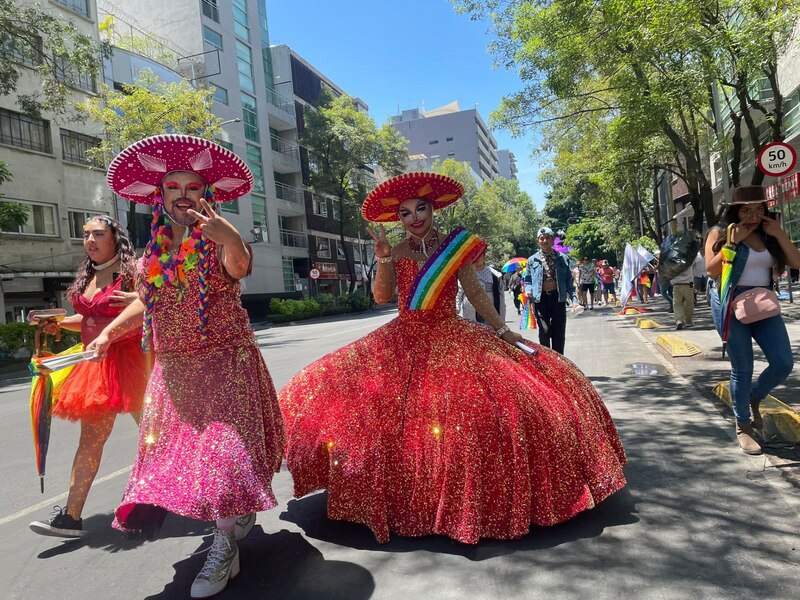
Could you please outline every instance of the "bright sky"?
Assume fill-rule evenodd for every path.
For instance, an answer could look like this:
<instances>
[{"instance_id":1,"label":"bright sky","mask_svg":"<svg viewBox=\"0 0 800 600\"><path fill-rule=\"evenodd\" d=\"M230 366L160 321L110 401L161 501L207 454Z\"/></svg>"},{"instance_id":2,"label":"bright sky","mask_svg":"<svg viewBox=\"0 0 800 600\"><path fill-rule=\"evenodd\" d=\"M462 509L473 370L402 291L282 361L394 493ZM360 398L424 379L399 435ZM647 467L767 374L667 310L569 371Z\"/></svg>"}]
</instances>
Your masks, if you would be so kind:
<instances>
[{"instance_id":1,"label":"bright sky","mask_svg":"<svg viewBox=\"0 0 800 600\"><path fill-rule=\"evenodd\" d=\"M492 67L492 58L486 50L490 40L488 23L472 22L467 15L458 15L447 0L349 0L345 2L326 0L267 0L270 40L271 44L286 44L352 96L359 96L369 107L371 115L379 125L402 109L415 108L430 110L457 100L462 109L476 107L487 124L491 113L497 108L502 97L523 87L515 73ZM539 208L543 206L545 189L537 180L540 163L530 157L530 136L514 139L505 131L493 130L499 149L509 148L516 156L520 186L530 194Z\"/></svg>"}]
</instances>

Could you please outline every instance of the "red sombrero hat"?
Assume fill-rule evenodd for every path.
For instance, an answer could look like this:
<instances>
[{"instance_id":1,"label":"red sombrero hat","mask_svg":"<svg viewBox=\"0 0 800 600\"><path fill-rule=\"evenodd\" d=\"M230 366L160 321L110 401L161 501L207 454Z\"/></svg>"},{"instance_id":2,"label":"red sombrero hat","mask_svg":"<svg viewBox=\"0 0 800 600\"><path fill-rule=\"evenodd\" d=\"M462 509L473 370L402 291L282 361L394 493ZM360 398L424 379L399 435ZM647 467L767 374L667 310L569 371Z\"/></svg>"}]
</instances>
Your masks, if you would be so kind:
<instances>
[{"instance_id":1,"label":"red sombrero hat","mask_svg":"<svg viewBox=\"0 0 800 600\"><path fill-rule=\"evenodd\" d=\"M379 185L369 194L362 205L361 213L367 221L378 222L399 221L398 208L403 201L411 199L422 198L431 202L435 210L443 208L457 201L464 193L464 187L454 179L439 174L428 172L411 172L394 177Z\"/></svg>"},{"instance_id":2,"label":"red sombrero hat","mask_svg":"<svg viewBox=\"0 0 800 600\"><path fill-rule=\"evenodd\" d=\"M117 194L132 201L145 204L154 204L154 191L160 187L165 174L176 171L189 171L195 173L214 189L214 200L221 202L231 201L249 192L253 184L253 176L246 164L234 153L211 141L189 135L165 134L146 138L129 146L117 155L109 166L107 180L109 187Z\"/></svg>"}]
</instances>

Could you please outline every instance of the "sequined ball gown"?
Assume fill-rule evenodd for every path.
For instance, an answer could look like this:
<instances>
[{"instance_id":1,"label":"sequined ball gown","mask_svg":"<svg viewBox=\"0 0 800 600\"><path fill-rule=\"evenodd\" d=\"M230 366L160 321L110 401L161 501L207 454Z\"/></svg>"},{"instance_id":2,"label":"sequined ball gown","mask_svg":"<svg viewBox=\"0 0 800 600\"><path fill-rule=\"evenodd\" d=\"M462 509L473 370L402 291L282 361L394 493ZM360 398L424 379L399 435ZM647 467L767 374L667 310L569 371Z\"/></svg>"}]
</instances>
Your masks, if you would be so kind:
<instances>
[{"instance_id":1,"label":"sequined ball gown","mask_svg":"<svg viewBox=\"0 0 800 600\"><path fill-rule=\"evenodd\" d=\"M203 342L198 331L198 269L187 272L188 285L182 289L166 284L159 289L153 319L154 364L144 401L137 456L122 500L116 511L115 527L124 530L149 532L158 526L166 511L202 520L226 518L269 509L277 504L271 488L272 475L280 468L285 441L282 421L273 384L254 337L246 312L240 304L240 283L224 274L212 245L209 272L208 338Z\"/></svg>"},{"instance_id":2,"label":"sequined ball gown","mask_svg":"<svg viewBox=\"0 0 800 600\"><path fill-rule=\"evenodd\" d=\"M614 425L595 388L574 364L556 352L537 346L538 356L531 356L503 341L486 328L455 316L456 275L451 276L432 310L407 310L406 301L420 264L405 257L395 262L400 306L399 317L366 336L318 360L297 373L278 394L288 435L287 464L293 478L296 498L321 489L328 489L328 518L367 524L379 542L388 542L391 532L402 536L445 535L465 543L477 543L480 538L511 539L525 536L532 524L549 527L594 506L624 486L625 454Z\"/></svg>"}]
</instances>

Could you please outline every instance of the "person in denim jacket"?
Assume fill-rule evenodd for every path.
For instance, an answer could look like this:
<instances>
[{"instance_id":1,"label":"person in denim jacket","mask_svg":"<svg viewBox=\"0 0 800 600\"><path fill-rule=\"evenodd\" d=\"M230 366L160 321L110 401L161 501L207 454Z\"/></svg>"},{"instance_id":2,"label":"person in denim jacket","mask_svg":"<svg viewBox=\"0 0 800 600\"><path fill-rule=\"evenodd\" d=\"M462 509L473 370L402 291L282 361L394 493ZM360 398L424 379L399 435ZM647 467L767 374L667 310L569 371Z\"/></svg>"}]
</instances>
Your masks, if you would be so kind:
<instances>
[{"instance_id":1,"label":"person in denim jacket","mask_svg":"<svg viewBox=\"0 0 800 600\"><path fill-rule=\"evenodd\" d=\"M773 215L768 212L764 190L761 186L742 186L733 190L731 201L720 224L709 232L705 247L706 267L710 277L718 279L722 270L722 259L720 251L726 239L726 227L732 223L731 243L737 248L731 274L732 298L741 293L754 287L772 288L773 274L782 272L787 265L793 267L800 266L800 253ZM753 435L764 426L758 405L766 395L787 378L793 367L792 351L785 324L781 316L777 315L746 324L739 322L732 313L728 321L727 336L727 352L731 363L730 392L736 423L736 435L741 448L746 454L761 454L761 448ZM718 284L710 297L714 322L723 338L724 315L731 307L721 305ZM764 352L768 365L753 385L753 339Z\"/></svg>"},{"instance_id":2,"label":"person in denim jacket","mask_svg":"<svg viewBox=\"0 0 800 600\"><path fill-rule=\"evenodd\" d=\"M528 258L525 280L525 292L534 304L539 336L539 344L564 354L566 322L566 307L568 302L577 302L572 275L567 257L553 249L554 234L550 228L542 227L537 234L540 250Z\"/></svg>"}]
</instances>

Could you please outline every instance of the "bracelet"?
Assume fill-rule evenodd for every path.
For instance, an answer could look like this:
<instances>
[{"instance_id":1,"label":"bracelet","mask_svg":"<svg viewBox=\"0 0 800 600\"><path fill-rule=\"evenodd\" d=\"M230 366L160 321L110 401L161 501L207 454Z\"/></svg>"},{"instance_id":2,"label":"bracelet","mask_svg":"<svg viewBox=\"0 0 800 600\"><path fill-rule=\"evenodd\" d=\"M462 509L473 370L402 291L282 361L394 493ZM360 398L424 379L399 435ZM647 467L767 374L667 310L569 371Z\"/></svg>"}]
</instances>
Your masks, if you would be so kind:
<instances>
[{"instance_id":1,"label":"bracelet","mask_svg":"<svg viewBox=\"0 0 800 600\"><path fill-rule=\"evenodd\" d=\"M507 332L511 330L510 329L507 325L503 325L502 327L496 330L497 335L501 337Z\"/></svg>"},{"instance_id":2,"label":"bracelet","mask_svg":"<svg viewBox=\"0 0 800 600\"><path fill-rule=\"evenodd\" d=\"M384 257L377 257L377 262L381 264L385 264L393 262L393 258L390 254L390 256Z\"/></svg>"}]
</instances>

